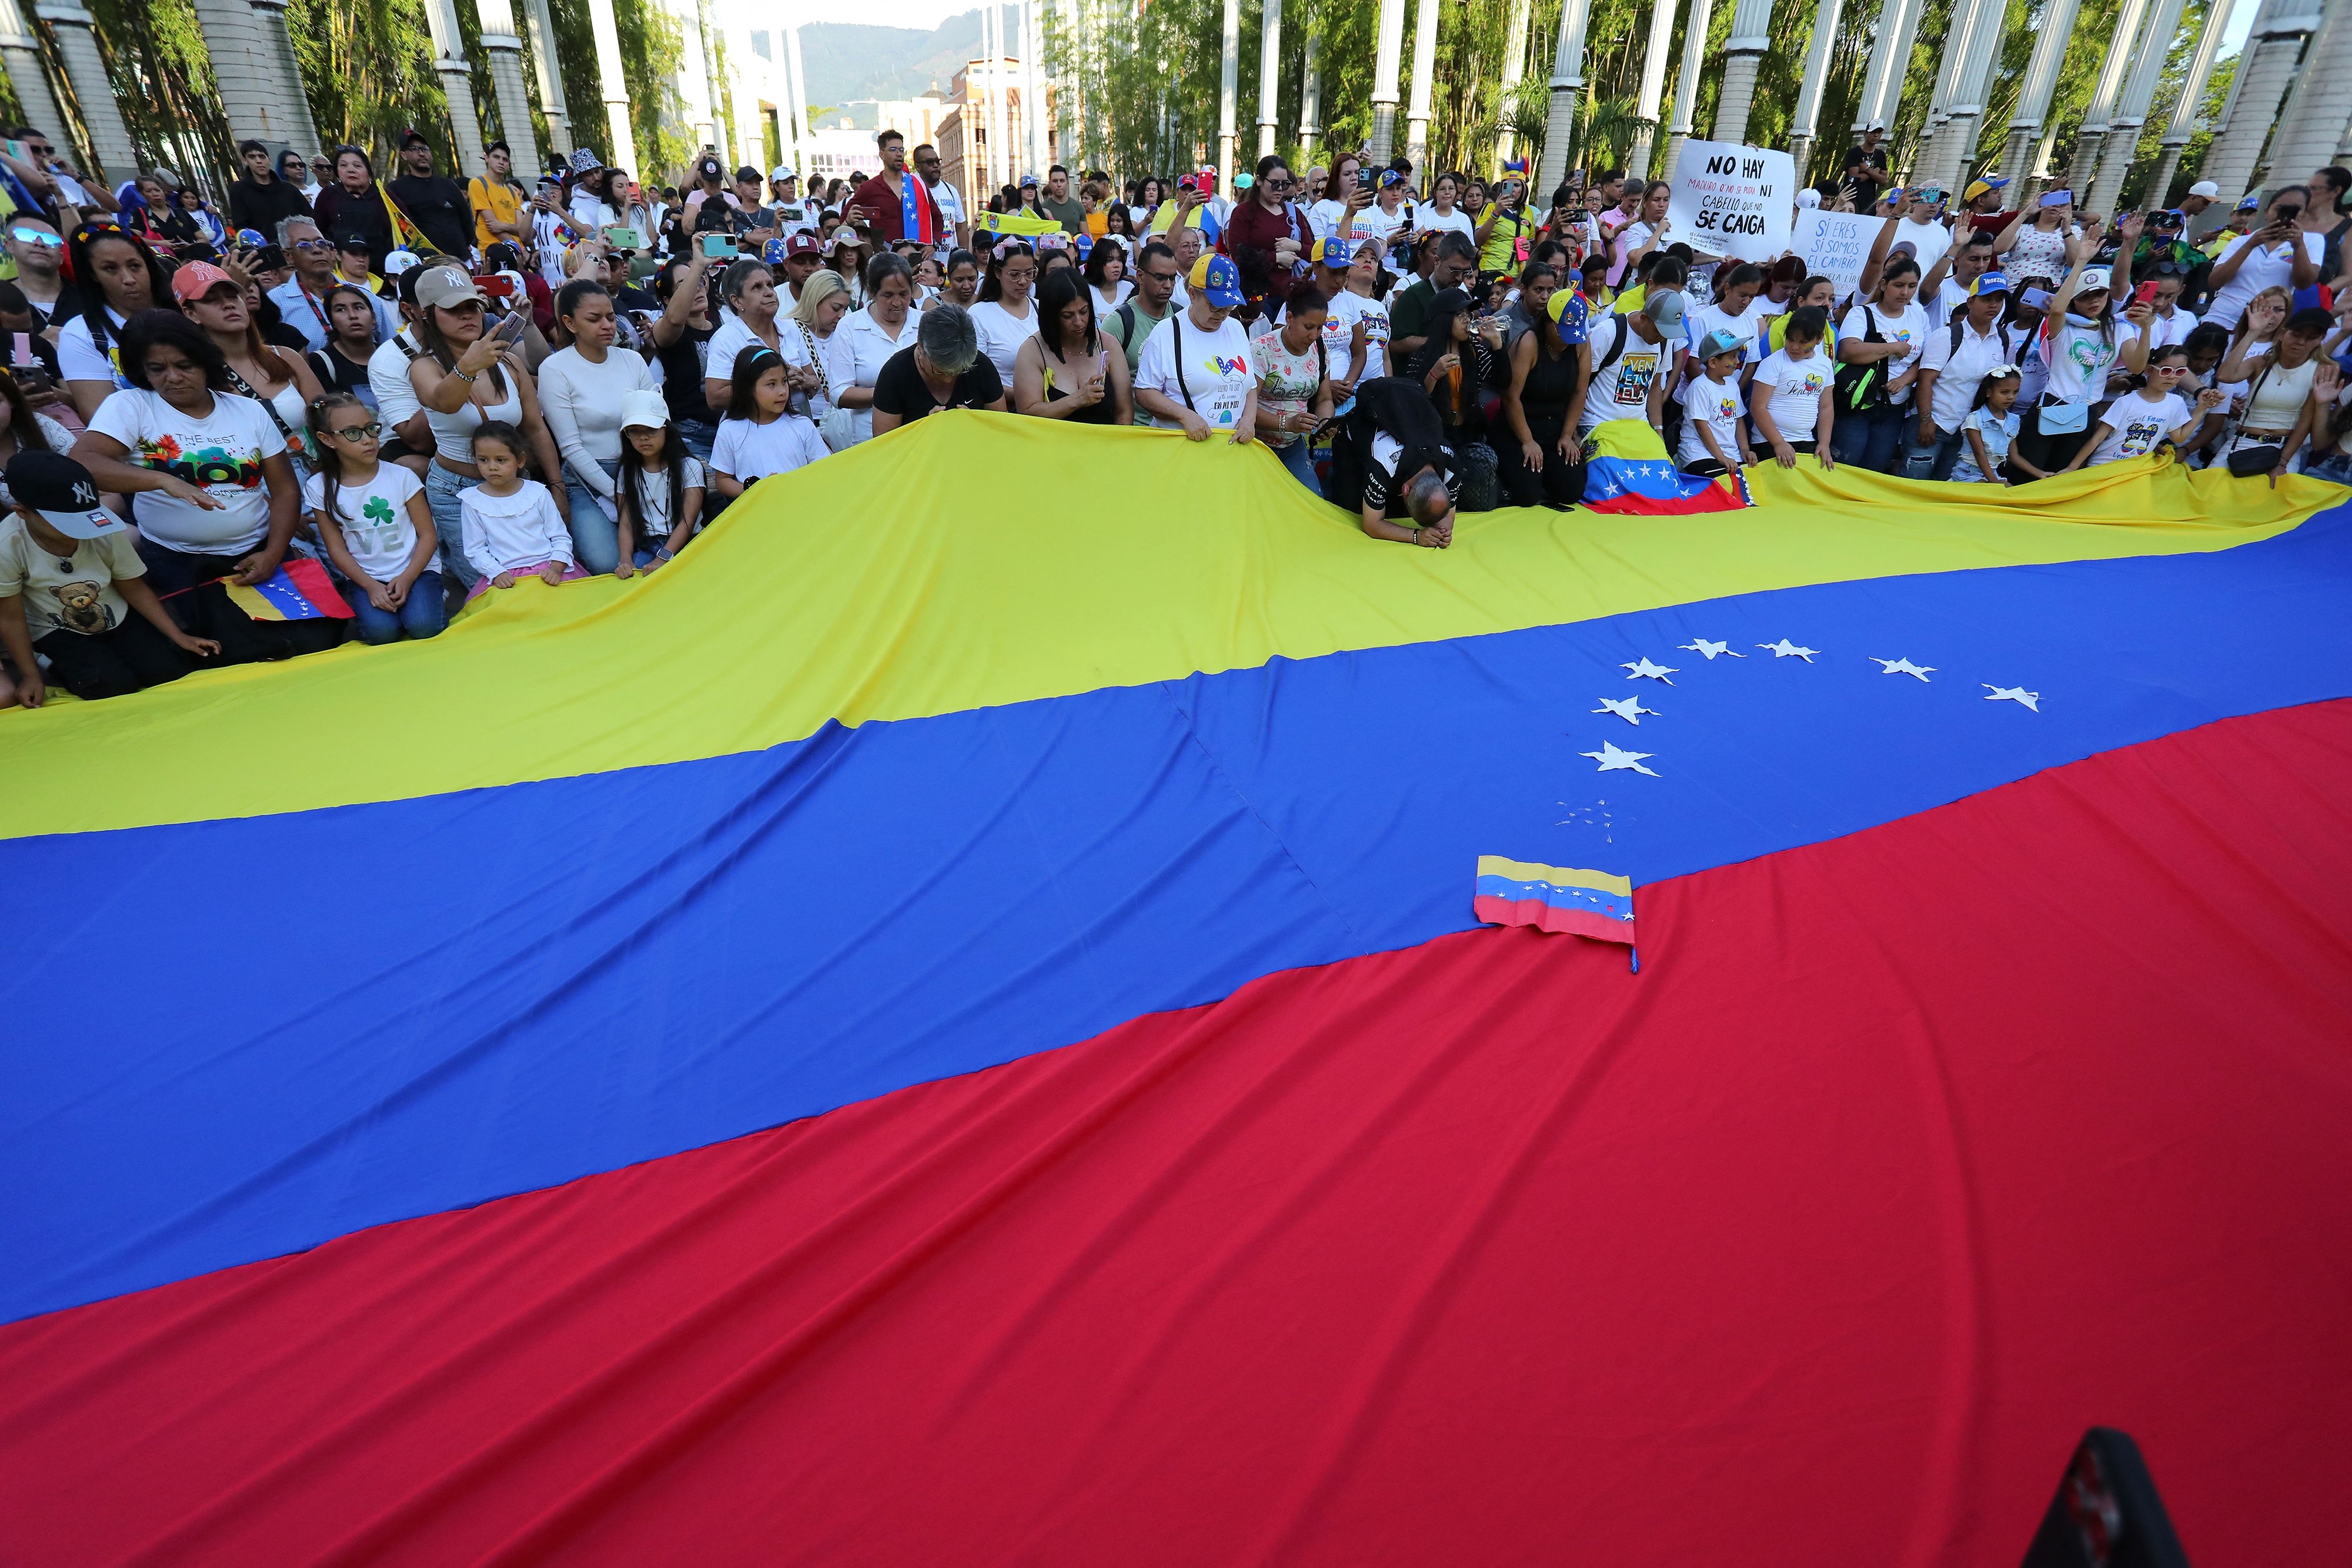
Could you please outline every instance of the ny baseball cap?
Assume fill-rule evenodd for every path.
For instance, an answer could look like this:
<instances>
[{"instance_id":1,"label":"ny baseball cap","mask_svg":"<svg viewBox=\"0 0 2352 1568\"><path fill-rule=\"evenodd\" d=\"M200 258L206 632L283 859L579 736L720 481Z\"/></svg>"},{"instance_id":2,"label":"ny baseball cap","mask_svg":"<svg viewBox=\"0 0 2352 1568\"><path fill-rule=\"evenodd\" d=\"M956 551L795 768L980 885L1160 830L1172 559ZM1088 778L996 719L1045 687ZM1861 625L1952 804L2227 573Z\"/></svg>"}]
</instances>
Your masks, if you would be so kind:
<instances>
[{"instance_id":1,"label":"ny baseball cap","mask_svg":"<svg viewBox=\"0 0 2352 1568\"><path fill-rule=\"evenodd\" d=\"M1208 304L1213 308L1229 309L1240 307L1244 301L1237 267L1230 257L1213 255L1202 258L1194 266L1192 286L1201 290Z\"/></svg>"},{"instance_id":2,"label":"ny baseball cap","mask_svg":"<svg viewBox=\"0 0 2352 1568\"><path fill-rule=\"evenodd\" d=\"M468 303L480 304L484 297L469 275L456 267L436 267L420 273L415 290L415 302L423 308L453 308Z\"/></svg>"},{"instance_id":3,"label":"ny baseball cap","mask_svg":"<svg viewBox=\"0 0 2352 1568\"><path fill-rule=\"evenodd\" d=\"M224 284L235 287L235 280L223 269L210 262L197 261L183 265L173 273L171 280L173 295L183 304L202 298Z\"/></svg>"},{"instance_id":4,"label":"ny baseball cap","mask_svg":"<svg viewBox=\"0 0 2352 1568\"><path fill-rule=\"evenodd\" d=\"M91 476L82 465L63 454L23 448L5 465L5 483L16 504L32 508L58 531L75 539L93 539L124 532L128 525L100 507L98 492Z\"/></svg>"},{"instance_id":5,"label":"ny baseball cap","mask_svg":"<svg viewBox=\"0 0 2352 1568\"><path fill-rule=\"evenodd\" d=\"M2210 181L2199 181L2191 185L2187 193L2189 196L2200 197L2209 201L2218 200L2221 194L2220 188L2216 183Z\"/></svg>"},{"instance_id":6,"label":"ny baseball cap","mask_svg":"<svg viewBox=\"0 0 2352 1568\"><path fill-rule=\"evenodd\" d=\"M1703 361L1725 353L1739 350L1749 340L1725 328L1717 328L1706 335L1699 342L1696 350L1696 356Z\"/></svg>"}]
</instances>

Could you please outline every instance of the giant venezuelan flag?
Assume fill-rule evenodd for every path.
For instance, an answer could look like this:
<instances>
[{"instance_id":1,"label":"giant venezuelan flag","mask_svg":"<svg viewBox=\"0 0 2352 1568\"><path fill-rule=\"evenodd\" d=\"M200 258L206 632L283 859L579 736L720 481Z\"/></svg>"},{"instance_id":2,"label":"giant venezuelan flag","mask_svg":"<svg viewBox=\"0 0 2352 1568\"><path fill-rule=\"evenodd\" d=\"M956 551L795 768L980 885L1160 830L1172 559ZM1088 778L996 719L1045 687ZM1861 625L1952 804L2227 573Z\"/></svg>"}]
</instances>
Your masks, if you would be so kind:
<instances>
[{"instance_id":1,"label":"giant venezuelan flag","mask_svg":"<svg viewBox=\"0 0 2352 1568\"><path fill-rule=\"evenodd\" d=\"M2342 1411L2352 1400L2352 512L2331 486L2247 485L2140 462L2007 493L1763 468L1753 510L1661 517L1508 512L1465 519L1446 553L1370 545L1252 449L951 414L771 483L656 577L491 594L440 640L214 674L129 699L0 716L0 863L13 918L0 998L0 1556L42 1563L1942 1563L2015 1562L2084 1427L2135 1433L2200 1566L2325 1559L2352 1529ZM1627 875L1641 905L1641 972L1615 947L1478 924L1471 873L1481 855ZM971 473L1083 476L1094 500L970 517Z\"/></svg>"}]
</instances>

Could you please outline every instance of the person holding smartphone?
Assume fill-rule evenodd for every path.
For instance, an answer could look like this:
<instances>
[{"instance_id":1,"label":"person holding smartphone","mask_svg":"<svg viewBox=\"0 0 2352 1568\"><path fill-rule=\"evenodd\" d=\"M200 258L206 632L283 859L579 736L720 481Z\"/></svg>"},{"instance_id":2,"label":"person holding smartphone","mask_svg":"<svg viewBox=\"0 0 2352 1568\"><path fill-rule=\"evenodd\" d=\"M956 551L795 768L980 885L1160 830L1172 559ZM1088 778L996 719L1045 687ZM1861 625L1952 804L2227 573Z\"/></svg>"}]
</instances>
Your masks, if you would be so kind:
<instances>
[{"instance_id":1,"label":"person holding smartphone","mask_svg":"<svg viewBox=\"0 0 2352 1568\"><path fill-rule=\"evenodd\" d=\"M2232 242L2214 262L2208 280L2214 292L2206 320L2234 329L2249 301L2267 288L2277 285L2296 291L2319 282L2320 263L2326 248L2325 235L2302 229L2300 222L2309 200L2309 188L2297 184L2283 187L2271 194L2260 226Z\"/></svg>"}]
</instances>

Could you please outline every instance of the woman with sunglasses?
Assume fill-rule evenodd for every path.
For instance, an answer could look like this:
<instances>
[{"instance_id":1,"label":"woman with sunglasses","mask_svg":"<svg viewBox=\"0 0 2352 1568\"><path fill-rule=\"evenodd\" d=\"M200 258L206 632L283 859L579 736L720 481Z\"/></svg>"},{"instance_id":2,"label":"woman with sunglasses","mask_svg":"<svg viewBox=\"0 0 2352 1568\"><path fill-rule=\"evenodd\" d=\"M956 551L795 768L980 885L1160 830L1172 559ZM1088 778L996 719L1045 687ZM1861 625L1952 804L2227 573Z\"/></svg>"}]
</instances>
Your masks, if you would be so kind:
<instances>
[{"instance_id":1,"label":"woman with sunglasses","mask_svg":"<svg viewBox=\"0 0 2352 1568\"><path fill-rule=\"evenodd\" d=\"M1258 161L1249 199L1236 206L1226 230L1226 245L1239 268L1246 304L1242 314L1248 321L1280 313L1298 278L1300 260L1312 251L1314 236L1309 222L1290 199L1296 185L1291 169L1280 156L1270 153Z\"/></svg>"},{"instance_id":2,"label":"woman with sunglasses","mask_svg":"<svg viewBox=\"0 0 2352 1568\"><path fill-rule=\"evenodd\" d=\"M131 384L120 367L117 343L130 318L140 311L165 307L171 298L169 273L144 242L110 222L79 225L68 245L68 269L77 285L78 313L64 322L57 340L60 371L68 395L80 418L87 422L112 392Z\"/></svg>"}]
</instances>

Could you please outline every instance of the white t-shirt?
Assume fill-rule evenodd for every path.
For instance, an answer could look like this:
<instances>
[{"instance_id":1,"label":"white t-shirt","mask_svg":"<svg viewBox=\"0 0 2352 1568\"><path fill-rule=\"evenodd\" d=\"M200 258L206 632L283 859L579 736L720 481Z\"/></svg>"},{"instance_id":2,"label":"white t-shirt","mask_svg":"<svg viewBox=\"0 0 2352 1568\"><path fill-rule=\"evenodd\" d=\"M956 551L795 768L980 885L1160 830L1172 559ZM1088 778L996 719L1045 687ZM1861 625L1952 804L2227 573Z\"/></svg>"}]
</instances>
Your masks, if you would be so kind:
<instances>
[{"instance_id":1,"label":"white t-shirt","mask_svg":"<svg viewBox=\"0 0 2352 1568\"><path fill-rule=\"evenodd\" d=\"M268 531L269 497L261 468L266 458L286 452L286 443L258 402L235 394L213 393L213 410L201 420L181 413L152 392L124 388L108 396L89 423L89 431L114 438L127 450L124 462L165 472L205 489L222 507L213 511L150 490L133 498L133 518L141 533L154 543L187 553L240 556L262 543Z\"/></svg>"},{"instance_id":2,"label":"white t-shirt","mask_svg":"<svg viewBox=\"0 0 2352 1568\"><path fill-rule=\"evenodd\" d=\"M2151 313L2147 327L2150 351L2183 343L2189 333L2200 325L2200 318L2192 312L2176 306L2170 317ZM2118 321L2118 343L2128 343L2140 336L2140 329L2128 321Z\"/></svg>"},{"instance_id":3,"label":"white t-shirt","mask_svg":"<svg viewBox=\"0 0 2352 1568\"><path fill-rule=\"evenodd\" d=\"M1840 342L1864 342L1867 324L1874 319L1879 340L1905 344L1906 352L1883 361L1888 382L1908 371L1921 358L1928 335L1928 316L1915 299L1900 312L1891 312L1871 304L1859 303L1848 311L1839 326ZM1910 407L1913 389L1909 384L1887 400L1891 406L1905 408Z\"/></svg>"},{"instance_id":4,"label":"white t-shirt","mask_svg":"<svg viewBox=\"0 0 2352 1568\"><path fill-rule=\"evenodd\" d=\"M1734 315L1719 305L1708 304L1688 312L1686 317L1687 346L1693 353L1710 331L1727 329L1751 345L1759 339L1773 309L1763 303L1760 292L1742 313Z\"/></svg>"},{"instance_id":5,"label":"white t-shirt","mask_svg":"<svg viewBox=\"0 0 2352 1568\"><path fill-rule=\"evenodd\" d=\"M1307 215L1311 231L1318 241L1339 232L1339 226L1348 221L1346 203L1334 199L1317 201L1308 210Z\"/></svg>"},{"instance_id":6,"label":"white t-shirt","mask_svg":"<svg viewBox=\"0 0 2352 1568\"><path fill-rule=\"evenodd\" d=\"M1791 361L1785 350L1777 350L1755 369L1752 395L1768 396L1770 415L1783 440L1792 444L1815 439L1819 423L1821 393L1834 382L1834 366L1818 345L1803 361Z\"/></svg>"},{"instance_id":7,"label":"white t-shirt","mask_svg":"<svg viewBox=\"0 0 2352 1568\"><path fill-rule=\"evenodd\" d=\"M409 469L396 463L379 461L373 475L362 484L338 485L335 511L347 549L361 570L379 582L390 584L406 570L418 539L408 506L409 499L422 493L423 485ZM324 476L313 474L305 484L302 500L306 511L316 514L324 507Z\"/></svg>"},{"instance_id":8,"label":"white t-shirt","mask_svg":"<svg viewBox=\"0 0 2352 1568\"><path fill-rule=\"evenodd\" d=\"M2170 432L2189 419L2190 404L2176 393L2168 392L2153 403L2136 391L2115 399L2101 423L2111 429L2088 461L2089 466L2145 455L2156 449Z\"/></svg>"},{"instance_id":9,"label":"white t-shirt","mask_svg":"<svg viewBox=\"0 0 2352 1568\"><path fill-rule=\"evenodd\" d=\"M1014 364L1021 346L1036 333L1039 312L1034 295L1027 303L1027 317L1015 316L998 300L977 301L969 310L981 349L996 368L1003 382L1008 390L1013 386Z\"/></svg>"},{"instance_id":10,"label":"white t-shirt","mask_svg":"<svg viewBox=\"0 0 2352 1568\"><path fill-rule=\"evenodd\" d=\"M1580 422L1580 434L1612 419L1648 420L1648 398L1652 383L1664 371L1664 358L1671 344L1648 342L1632 328L1631 318L1612 313L1601 319L1601 324L1592 329L1589 344L1592 377ZM1602 364L1622 338L1622 349L1612 364Z\"/></svg>"},{"instance_id":11,"label":"white t-shirt","mask_svg":"<svg viewBox=\"0 0 2352 1568\"><path fill-rule=\"evenodd\" d=\"M525 479L512 496L495 497L478 484L459 492L463 554L484 577L490 577L554 560L569 566L575 563L571 536L563 516L546 486L536 480Z\"/></svg>"},{"instance_id":12,"label":"white t-shirt","mask_svg":"<svg viewBox=\"0 0 2352 1568\"><path fill-rule=\"evenodd\" d=\"M1915 223L1907 214L1898 220L1894 244L1908 242L1914 246L1922 277L1931 270L1951 245L1951 232L1940 224L1933 223L1924 224Z\"/></svg>"},{"instance_id":13,"label":"white t-shirt","mask_svg":"<svg viewBox=\"0 0 2352 1568\"><path fill-rule=\"evenodd\" d=\"M60 328L56 345L61 381L109 381L119 388L128 389L131 383L118 372L111 360L95 347L86 318L79 310ZM110 348L119 349L121 333L128 319L107 306L106 312L110 334Z\"/></svg>"},{"instance_id":14,"label":"white t-shirt","mask_svg":"<svg viewBox=\"0 0 2352 1568\"><path fill-rule=\"evenodd\" d=\"M1936 427L1942 432L1958 431L1975 403L1975 394L1987 371L2011 360L2006 335L1998 320L1990 331L1979 334L1962 318L1957 348L1951 325L1931 328L1925 349L1921 369L1936 371L1931 411Z\"/></svg>"},{"instance_id":15,"label":"white t-shirt","mask_svg":"<svg viewBox=\"0 0 2352 1568\"><path fill-rule=\"evenodd\" d=\"M596 496L610 497L611 483L601 464L618 461L623 437L619 423L624 397L632 391L655 390L655 382L645 358L632 350L617 347L608 349L601 364L588 362L574 345L551 353L539 367L537 387L543 417L566 468Z\"/></svg>"},{"instance_id":16,"label":"white t-shirt","mask_svg":"<svg viewBox=\"0 0 2352 1568\"><path fill-rule=\"evenodd\" d=\"M870 308L845 317L832 339L848 349L853 385L870 389L876 385L882 369L896 353L912 344L919 326L919 312L909 308L895 340L871 314ZM862 441L872 437L873 409L870 404L852 411L856 439Z\"/></svg>"},{"instance_id":17,"label":"white t-shirt","mask_svg":"<svg viewBox=\"0 0 2352 1568\"><path fill-rule=\"evenodd\" d=\"M1247 329L1230 316L1215 331L1205 331L1187 317L1172 315L1153 329L1138 364L1134 381L1135 389L1158 392L1180 406L1189 405L1213 430L1229 432L1235 427L1255 379ZM1181 422L1154 417L1154 424L1162 429L1181 429ZM1181 335L1181 366L1177 345Z\"/></svg>"},{"instance_id":18,"label":"white t-shirt","mask_svg":"<svg viewBox=\"0 0 2352 1568\"><path fill-rule=\"evenodd\" d=\"M2210 303L2207 320L2234 330L2250 301L2263 289L2275 286L2292 288L2293 258L2288 241L2256 248L2254 235L2245 235L2231 242L2216 259L2216 265L2242 254L2245 258L2233 277L2216 290ZM2309 259L2315 265L2324 258L2325 235L2305 231L2300 236ZM59 346L62 361L64 348L62 338Z\"/></svg>"},{"instance_id":19,"label":"white t-shirt","mask_svg":"<svg viewBox=\"0 0 2352 1568\"><path fill-rule=\"evenodd\" d=\"M1342 375L1351 360L1353 329L1358 319L1365 323L1367 359L1361 380L1387 375L1387 347L1391 334L1391 321L1386 305L1344 288L1328 301L1325 332L1327 350Z\"/></svg>"},{"instance_id":20,"label":"white t-shirt","mask_svg":"<svg viewBox=\"0 0 2352 1568\"><path fill-rule=\"evenodd\" d=\"M416 350L414 340L405 330L396 338L383 342L372 352L368 363L368 384L376 400L377 411L388 440L393 428L415 417L421 406L408 370Z\"/></svg>"},{"instance_id":21,"label":"white t-shirt","mask_svg":"<svg viewBox=\"0 0 2352 1568\"><path fill-rule=\"evenodd\" d=\"M634 526L640 544L648 539L665 538L672 531L673 520L670 516L671 487L667 470L657 473L648 471L643 474L639 486L643 506ZM707 474L702 464L689 455L678 459L681 465L682 492L707 487Z\"/></svg>"},{"instance_id":22,"label":"white t-shirt","mask_svg":"<svg viewBox=\"0 0 2352 1568\"><path fill-rule=\"evenodd\" d=\"M2046 326L2039 335L2048 370L2047 394L2065 402L2095 402L2104 394L2108 371L2117 358L2123 339L2120 330L2108 341L2095 326L2083 326L2071 313L2067 321L2054 329Z\"/></svg>"},{"instance_id":23,"label":"white t-shirt","mask_svg":"<svg viewBox=\"0 0 2352 1568\"><path fill-rule=\"evenodd\" d=\"M1433 206L1423 205L1414 209L1414 220L1417 232L1456 232L1475 241L1475 226L1468 214L1458 207L1450 213L1441 214Z\"/></svg>"},{"instance_id":24,"label":"white t-shirt","mask_svg":"<svg viewBox=\"0 0 2352 1568\"><path fill-rule=\"evenodd\" d=\"M705 378L730 382L739 358L747 350L770 347L740 316L731 314L713 333L706 346ZM777 338L776 350L788 365L804 365L809 360L806 344L796 324L781 313L772 323Z\"/></svg>"},{"instance_id":25,"label":"white t-shirt","mask_svg":"<svg viewBox=\"0 0 2352 1568\"><path fill-rule=\"evenodd\" d=\"M824 458L829 453L813 423L796 414L787 413L765 423L730 418L721 421L715 437L709 468L726 474L747 486L760 478L793 470Z\"/></svg>"},{"instance_id":26,"label":"white t-shirt","mask_svg":"<svg viewBox=\"0 0 2352 1568\"><path fill-rule=\"evenodd\" d=\"M956 228L968 219L959 193L951 184L943 180L937 183L925 186L939 207L945 225L940 242L934 248L934 254L943 266L956 246ZM807 226L815 227L813 220Z\"/></svg>"},{"instance_id":27,"label":"white t-shirt","mask_svg":"<svg viewBox=\"0 0 2352 1568\"><path fill-rule=\"evenodd\" d=\"M22 518L12 512L0 516L0 597L19 596L30 641L37 642L60 630L84 635L100 635L124 623L132 613L114 585L118 580L140 577L147 571L128 530L92 540L75 540L70 560L53 554L33 539Z\"/></svg>"},{"instance_id":28,"label":"white t-shirt","mask_svg":"<svg viewBox=\"0 0 2352 1568\"><path fill-rule=\"evenodd\" d=\"M1746 412L1740 386L1736 377L1718 382L1705 373L1694 375L1683 389L1681 398L1686 415L1682 429L1676 461L1684 465L1715 460L1699 437L1701 424L1710 427L1725 459L1736 464L1739 459L1738 425Z\"/></svg>"},{"instance_id":29,"label":"white t-shirt","mask_svg":"<svg viewBox=\"0 0 2352 1568\"><path fill-rule=\"evenodd\" d=\"M1412 208L1402 203L1393 214L1386 212L1376 202L1355 214L1350 223L1348 238L1351 252L1367 241L1378 241L1385 253L1391 239L1401 231L1409 231L1412 226Z\"/></svg>"}]
</instances>

